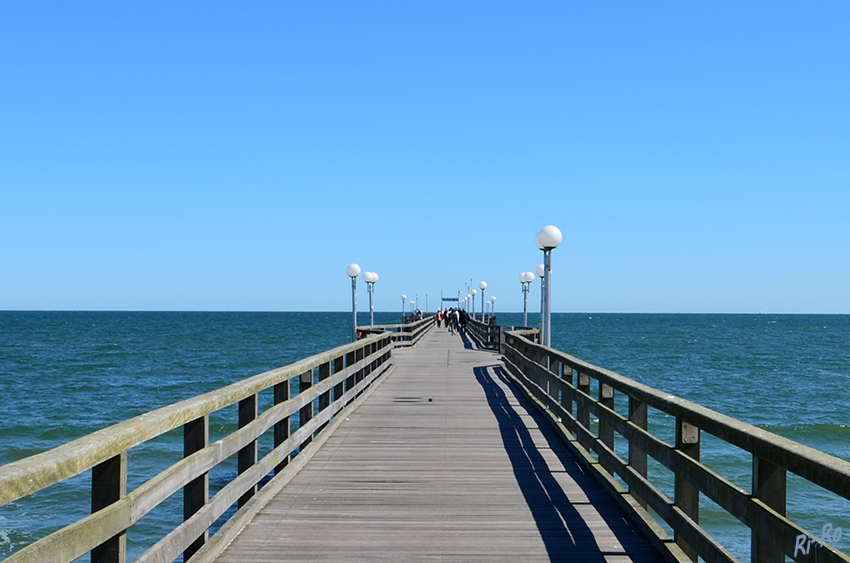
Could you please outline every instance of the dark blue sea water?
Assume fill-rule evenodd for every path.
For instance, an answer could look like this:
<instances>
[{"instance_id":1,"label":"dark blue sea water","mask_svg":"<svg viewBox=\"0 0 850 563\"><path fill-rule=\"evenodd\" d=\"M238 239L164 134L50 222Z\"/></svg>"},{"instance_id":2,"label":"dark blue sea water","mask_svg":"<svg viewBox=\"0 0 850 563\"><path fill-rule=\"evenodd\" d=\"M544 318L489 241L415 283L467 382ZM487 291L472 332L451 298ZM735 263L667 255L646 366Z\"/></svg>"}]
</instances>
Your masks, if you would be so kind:
<instances>
[{"instance_id":1,"label":"dark blue sea water","mask_svg":"<svg viewBox=\"0 0 850 563\"><path fill-rule=\"evenodd\" d=\"M351 313L8 312L0 312L0 375L4 399L0 419L0 463L6 463L45 450L108 425L348 342ZM800 315L714 315L564 314L554 315L552 346L586 360L850 461L850 316ZM0 558L87 512L89 478L88 473L0 509ZM817 533L825 523L850 529L850 503L789 476L788 513ZM130 452L129 488L134 488L181 457L181 435L172 433ZM173 498L142 520L127 536L131 560L176 524L182 511L180 498ZM749 490L750 456L704 436L701 459L720 474ZM700 520L740 558L748 559L749 531L704 501ZM211 440L230 431L237 417L226 410L211 418ZM672 437L673 421L651 410L649 423L663 436ZM211 474L211 492L220 488L237 469L226 464ZM398 322L399 313L375 313L377 323ZM520 324L521 314L499 314L500 324ZM652 464L651 474L665 480L665 469ZM837 548L850 552L850 536L845 541Z\"/></svg>"}]
</instances>

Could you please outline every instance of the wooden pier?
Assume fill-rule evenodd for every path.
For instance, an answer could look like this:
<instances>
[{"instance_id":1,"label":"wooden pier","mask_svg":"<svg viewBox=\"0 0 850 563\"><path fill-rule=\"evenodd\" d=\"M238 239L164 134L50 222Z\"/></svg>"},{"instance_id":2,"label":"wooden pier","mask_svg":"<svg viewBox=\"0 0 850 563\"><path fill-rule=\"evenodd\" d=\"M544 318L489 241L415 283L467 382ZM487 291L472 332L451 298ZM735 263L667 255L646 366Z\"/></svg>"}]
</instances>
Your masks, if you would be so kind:
<instances>
[{"instance_id":1,"label":"wooden pier","mask_svg":"<svg viewBox=\"0 0 850 563\"><path fill-rule=\"evenodd\" d=\"M750 529L752 563L849 562L849 555L803 528L785 513L789 472L821 492L850 500L850 463L776 435L539 344L535 329L510 330L472 320L465 335L452 335L429 318L411 324L360 328L359 340L114 425L45 452L0 467L0 506L46 491L54 485L87 472L91 475L91 514L25 546L7 558L6 563L70 563L89 553L92 563L127 563L127 536L144 516L177 494L183 499L179 524L135 559L133 563L165 563L181 559L195 563L373 560L651 562L685 563L689 561L740 562L699 524L703 496ZM157 475L138 476L130 466L128 451L167 433L182 430L184 456ZM743 450L752 456L752 488L743 488L700 461L701 435L712 434L721 447ZM209 416L224 409L237 414L233 432L210 444ZM227 460L236 461L228 482L211 496L208 473ZM663 434L676 436L673 444L659 437L658 428L670 424ZM650 458L667 473L647 471ZM128 474L142 484L128 492Z\"/></svg>"},{"instance_id":2,"label":"wooden pier","mask_svg":"<svg viewBox=\"0 0 850 563\"><path fill-rule=\"evenodd\" d=\"M303 470L258 514L216 561L228 563L295 561L529 561L636 562L663 561L661 555L635 530L624 512L578 465L562 441L535 408L517 394L501 373L499 354L478 348L470 339L435 328L415 348L394 352L395 371L356 412L348 417Z\"/></svg>"}]
</instances>

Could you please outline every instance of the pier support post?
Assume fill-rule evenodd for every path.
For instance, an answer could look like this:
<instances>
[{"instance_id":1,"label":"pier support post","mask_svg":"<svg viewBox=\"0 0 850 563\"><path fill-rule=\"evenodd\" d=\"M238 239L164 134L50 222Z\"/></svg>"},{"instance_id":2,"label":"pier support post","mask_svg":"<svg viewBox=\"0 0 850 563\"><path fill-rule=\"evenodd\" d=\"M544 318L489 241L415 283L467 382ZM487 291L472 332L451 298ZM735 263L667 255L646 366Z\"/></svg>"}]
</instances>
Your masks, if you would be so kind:
<instances>
[{"instance_id":1,"label":"pier support post","mask_svg":"<svg viewBox=\"0 0 850 563\"><path fill-rule=\"evenodd\" d=\"M675 481L675 504L692 520L698 524L699 520L699 490L684 478L676 474ZM700 456L700 432L699 428L677 418L676 423L676 448L684 454L699 462ZM697 562L697 552L676 532L675 541L692 561Z\"/></svg>"},{"instance_id":2,"label":"pier support post","mask_svg":"<svg viewBox=\"0 0 850 563\"><path fill-rule=\"evenodd\" d=\"M257 418L257 395L255 394L239 401L238 406L238 427L242 428ZM257 462L257 441L255 440L238 451L238 473L240 474L246 471ZM257 489L255 484L248 491L239 498L238 505L241 509L253 496Z\"/></svg>"},{"instance_id":3,"label":"pier support post","mask_svg":"<svg viewBox=\"0 0 850 563\"><path fill-rule=\"evenodd\" d=\"M192 480L183 487L183 517L184 523L204 506L208 500L209 484L208 473L204 474ZM208 445L209 431L208 416L204 416L183 425L184 437L184 457L187 457L203 449ZM184 561L188 561L206 542L209 530L205 530L203 534L196 538L183 553Z\"/></svg>"},{"instance_id":4,"label":"pier support post","mask_svg":"<svg viewBox=\"0 0 850 563\"><path fill-rule=\"evenodd\" d=\"M97 465L92 468L91 508L91 512L95 513L127 495L127 452L125 451ZM121 532L93 549L91 553L91 563L126 563L126 532Z\"/></svg>"},{"instance_id":5,"label":"pier support post","mask_svg":"<svg viewBox=\"0 0 850 563\"><path fill-rule=\"evenodd\" d=\"M787 474L786 469L761 458L753 454L753 495L779 514L784 516L786 512L786 490ZM782 549L774 545L754 529L751 532L751 563L782 563L786 560Z\"/></svg>"}]
</instances>

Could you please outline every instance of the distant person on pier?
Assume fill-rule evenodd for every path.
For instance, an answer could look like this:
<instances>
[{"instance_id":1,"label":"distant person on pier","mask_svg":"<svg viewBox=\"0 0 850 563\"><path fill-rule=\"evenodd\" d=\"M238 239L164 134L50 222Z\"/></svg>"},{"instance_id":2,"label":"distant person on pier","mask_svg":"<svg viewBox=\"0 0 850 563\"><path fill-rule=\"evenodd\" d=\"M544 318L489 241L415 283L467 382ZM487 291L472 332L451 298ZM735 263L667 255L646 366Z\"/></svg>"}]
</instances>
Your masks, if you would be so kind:
<instances>
[{"instance_id":1,"label":"distant person on pier","mask_svg":"<svg viewBox=\"0 0 850 563\"><path fill-rule=\"evenodd\" d=\"M461 309L459 315L459 330L461 333L465 333L467 324L469 319L469 315L465 309Z\"/></svg>"},{"instance_id":2,"label":"distant person on pier","mask_svg":"<svg viewBox=\"0 0 850 563\"><path fill-rule=\"evenodd\" d=\"M436 324L439 329L441 327L442 315L442 310L438 309L436 315Z\"/></svg>"}]
</instances>

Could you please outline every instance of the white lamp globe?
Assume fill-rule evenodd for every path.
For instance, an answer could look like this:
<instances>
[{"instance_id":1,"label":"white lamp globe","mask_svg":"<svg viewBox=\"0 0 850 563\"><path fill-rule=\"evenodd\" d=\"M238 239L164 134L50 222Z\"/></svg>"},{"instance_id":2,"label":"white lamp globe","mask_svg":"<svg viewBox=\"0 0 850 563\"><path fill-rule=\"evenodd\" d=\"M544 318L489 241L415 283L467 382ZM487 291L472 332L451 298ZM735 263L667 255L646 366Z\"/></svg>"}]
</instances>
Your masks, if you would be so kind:
<instances>
[{"instance_id":1,"label":"white lamp globe","mask_svg":"<svg viewBox=\"0 0 850 563\"><path fill-rule=\"evenodd\" d=\"M405 300L406 298L406 294L403 294L400 296L402 300Z\"/></svg>"},{"instance_id":2,"label":"white lamp globe","mask_svg":"<svg viewBox=\"0 0 850 563\"><path fill-rule=\"evenodd\" d=\"M537 275L538 276L542 278L544 277L545 269L545 264L541 264L537 267L536 271Z\"/></svg>"},{"instance_id":3,"label":"white lamp globe","mask_svg":"<svg viewBox=\"0 0 850 563\"><path fill-rule=\"evenodd\" d=\"M492 301L490 302L495 302L496 299L495 296L492 296L490 300Z\"/></svg>"},{"instance_id":4,"label":"white lamp globe","mask_svg":"<svg viewBox=\"0 0 850 563\"><path fill-rule=\"evenodd\" d=\"M550 250L555 248L562 242L562 233L556 226L548 225L539 231L535 237L535 241L539 249L544 250Z\"/></svg>"},{"instance_id":5,"label":"white lamp globe","mask_svg":"<svg viewBox=\"0 0 850 563\"><path fill-rule=\"evenodd\" d=\"M471 294L467 294L466 299L467 300L471 298L472 296Z\"/></svg>"},{"instance_id":6,"label":"white lamp globe","mask_svg":"<svg viewBox=\"0 0 850 563\"><path fill-rule=\"evenodd\" d=\"M483 281L482 280L479 284L479 288L482 290L485 290L487 286L487 283Z\"/></svg>"},{"instance_id":7,"label":"white lamp globe","mask_svg":"<svg viewBox=\"0 0 850 563\"><path fill-rule=\"evenodd\" d=\"M367 271L365 272L363 272L362 278L364 282L368 283L371 282L371 272Z\"/></svg>"},{"instance_id":8,"label":"white lamp globe","mask_svg":"<svg viewBox=\"0 0 850 563\"><path fill-rule=\"evenodd\" d=\"M529 271L524 273L526 283L531 283L533 282L535 278L535 273Z\"/></svg>"},{"instance_id":9,"label":"white lamp globe","mask_svg":"<svg viewBox=\"0 0 850 563\"><path fill-rule=\"evenodd\" d=\"M347 275L353 278L359 276L361 269L359 265L355 263L353 263L347 266L346 271Z\"/></svg>"},{"instance_id":10,"label":"white lamp globe","mask_svg":"<svg viewBox=\"0 0 850 563\"><path fill-rule=\"evenodd\" d=\"M521 283L525 283L525 272L523 272L519 274L519 280Z\"/></svg>"},{"instance_id":11,"label":"white lamp globe","mask_svg":"<svg viewBox=\"0 0 850 563\"><path fill-rule=\"evenodd\" d=\"M471 294L473 296L477 295L477 291L476 289L472 289Z\"/></svg>"},{"instance_id":12,"label":"white lamp globe","mask_svg":"<svg viewBox=\"0 0 850 563\"><path fill-rule=\"evenodd\" d=\"M372 283L377 282L379 278L378 274L374 272L371 272L372 279Z\"/></svg>"}]
</instances>

